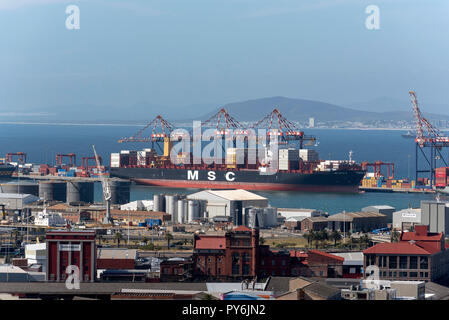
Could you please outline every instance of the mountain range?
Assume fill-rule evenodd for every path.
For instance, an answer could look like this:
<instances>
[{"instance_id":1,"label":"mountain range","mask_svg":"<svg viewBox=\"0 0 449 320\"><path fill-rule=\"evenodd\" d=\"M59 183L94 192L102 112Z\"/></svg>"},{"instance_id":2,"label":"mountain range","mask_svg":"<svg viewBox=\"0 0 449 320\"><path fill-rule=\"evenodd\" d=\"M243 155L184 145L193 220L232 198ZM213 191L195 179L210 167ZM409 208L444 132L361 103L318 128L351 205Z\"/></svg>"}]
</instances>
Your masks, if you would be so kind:
<instances>
[{"instance_id":1,"label":"mountain range","mask_svg":"<svg viewBox=\"0 0 449 320\"><path fill-rule=\"evenodd\" d=\"M54 122L77 123L105 123L144 124L150 122L154 117L160 114L166 119L172 122L190 122L194 120L206 120L224 107L235 119L241 122L259 120L276 108L288 119L294 121L307 121L312 117L321 122L338 121L364 122L371 121L413 121L413 113L409 102L399 102L389 99L379 99L355 105L344 106L313 100L300 99L277 96L229 103L219 106L211 104L199 104L184 106L171 106L157 105L144 101L128 106L69 105L21 109L16 107L13 111L0 108L0 122ZM423 112L424 116L431 120L449 120L449 115Z\"/></svg>"}]
</instances>

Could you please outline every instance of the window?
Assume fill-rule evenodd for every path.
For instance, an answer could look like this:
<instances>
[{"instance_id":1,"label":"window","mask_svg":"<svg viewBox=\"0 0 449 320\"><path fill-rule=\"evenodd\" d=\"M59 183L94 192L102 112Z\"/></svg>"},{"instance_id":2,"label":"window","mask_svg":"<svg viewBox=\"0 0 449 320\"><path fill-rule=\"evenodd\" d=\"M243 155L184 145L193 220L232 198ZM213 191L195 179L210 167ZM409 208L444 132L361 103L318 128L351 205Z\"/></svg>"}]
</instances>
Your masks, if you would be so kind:
<instances>
[{"instance_id":1,"label":"window","mask_svg":"<svg viewBox=\"0 0 449 320\"><path fill-rule=\"evenodd\" d=\"M426 256L420 256L420 269L428 269L428 257Z\"/></svg>"},{"instance_id":2,"label":"window","mask_svg":"<svg viewBox=\"0 0 449 320\"><path fill-rule=\"evenodd\" d=\"M399 272L399 277L406 278L408 273L406 272Z\"/></svg>"},{"instance_id":3,"label":"window","mask_svg":"<svg viewBox=\"0 0 449 320\"><path fill-rule=\"evenodd\" d=\"M250 260L250 255L247 253L243 253L243 258L242 256L243 262L249 262Z\"/></svg>"},{"instance_id":4,"label":"window","mask_svg":"<svg viewBox=\"0 0 449 320\"><path fill-rule=\"evenodd\" d=\"M411 256L410 259L410 267L408 268L413 269L417 269L418 264L418 260L416 256Z\"/></svg>"},{"instance_id":5,"label":"window","mask_svg":"<svg viewBox=\"0 0 449 320\"><path fill-rule=\"evenodd\" d=\"M239 274L239 265L237 264L233 264L232 267L232 274L237 275L235 274Z\"/></svg>"},{"instance_id":6,"label":"window","mask_svg":"<svg viewBox=\"0 0 449 320\"><path fill-rule=\"evenodd\" d=\"M247 264L243 264L242 271L243 275L248 275L249 273L249 265Z\"/></svg>"},{"instance_id":7,"label":"window","mask_svg":"<svg viewBox=\"0 0 449 320\"><path fill-rule=\"evenodd\" d=\"M221 272L221 268L218 268L218 273L220 276Z\"/></svg>"},{"instance_id":8,"label":"window","mask_svg":"<svg viewBox=\"0 0 449 320\"><path fill-rule=\"evenodd\" d=\"M397 267L397 256L390 256L389 259L389 268L392 269L396 269Z\"/></svg>"},{"instance_id":9,"label":"window","mask_svg":"<svg viewBox=\"0 0 449 320\"><path fill-rule=\"evenodd\" d=\"M282 266L285 266L286 265L286 261L284 260L282 260Z\"/></svg>"},{"instance_id":10,"label":"window","mask_svg":"<svg viewBox=\"0 0 449 320\"><path fill-rule=\"evenodd\" d=\"M262 266L265 265L264 260L263 258L261 261L261 264Z\"/></svg>"},{"instance_id":11,"label":"window","mask_svg":"<svg viewBox=\"0 0 449 320\"><path fill-rule=\"evenodd\" d=\"M272 266L275 266L276 263L274 259L272 259Z\"/></svg>"},{"instance_id":12,"label":"window","mask_svg":"<svg viewBox=\"0 0 449 320\"><path fill-rule=\"evenodd\" d=\"M408 267L408 257L406 256L400 256L399 259L399 268L402 269L407 269Z\"/></svg>"},{"instance_id":13,"label":"window","mask_svg":"<svg viewBox=\"0 0 449 320\"><path fill-rule=\"evenodd\" d=\"M416 272L410 272L409 274L411 278L417 278L418 277L418 273Z\"/></svg>"}]
</instances>

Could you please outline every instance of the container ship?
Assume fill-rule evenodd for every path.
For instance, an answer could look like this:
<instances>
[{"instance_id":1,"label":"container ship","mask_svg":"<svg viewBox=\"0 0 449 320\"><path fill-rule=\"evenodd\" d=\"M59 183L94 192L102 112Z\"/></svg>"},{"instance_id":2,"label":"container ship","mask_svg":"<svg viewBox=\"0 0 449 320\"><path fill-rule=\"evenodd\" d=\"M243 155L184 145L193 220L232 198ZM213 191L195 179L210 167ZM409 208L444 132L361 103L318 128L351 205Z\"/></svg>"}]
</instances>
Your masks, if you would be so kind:
<instances>
[{"instance_id":1,"label":"container ship","mask_svg":"<svg viewBox=\"0 0 449 320\"><path fill-rule=\"evenodd\" d=\"M238 188L250 190L285 191L336 192L357 192L360 184L366 172L360 165L351 160L319 160L318 154L315 150L288 148L278 150L279 154L276 168L271 168L272 160L267 150L263 151L265 157L254 164L248 163L248 159L255 156L257 149L233 148L226 149L226 161L222 164L206 164L204 160L199 164L190 164L195 162L190 153L178 153L176 163L171 162L169 155L171 148L169 141L164 141L164 155L158 155L154 149L145 149L141 151L123 150L119 153L111 153L111 159L110 176L131 180L139 184L154 186L181 188L201 188L232 189Z\"/></svg>"},{"instance_id":2,"label":"container ship","mask_svg":"<svg viewBox=\"0 0 449 320\"><path fill-rule=\"evenodd\" d=\"M15 170L16 170L16 167L12 165L4 163L0 163L0 179L5 178L10 178Z\"/></svg>"}]
</instances>

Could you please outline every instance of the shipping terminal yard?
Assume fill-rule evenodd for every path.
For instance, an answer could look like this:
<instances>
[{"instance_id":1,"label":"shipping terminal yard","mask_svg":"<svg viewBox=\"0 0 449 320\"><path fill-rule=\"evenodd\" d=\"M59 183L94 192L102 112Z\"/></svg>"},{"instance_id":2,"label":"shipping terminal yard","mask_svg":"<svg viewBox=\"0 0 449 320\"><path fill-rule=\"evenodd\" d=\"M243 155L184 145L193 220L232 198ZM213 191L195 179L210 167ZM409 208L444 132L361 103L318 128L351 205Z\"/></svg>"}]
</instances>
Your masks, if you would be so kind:
<instances>
[{"instance_id":1,"label":"shipping terminal yard","mask_svg":"<svg viewBox=\"0 0 449 320\"><path fill-rule=\"evenodd\" d=\"M244 126L223 109L204 122L202 128L214 128L213 142L224 154L224 163L195 162L193 154L184 150L175 154L175 164L170 156L176 142L187 134L178 135L176 127L160 115L133 136L119 139L118 143L139 142L152 146L138 151L126 150L111 154L109 163L98 155L94 146L81 157L74 153L57 153L54 164L28 163L26 151L7 153L0 167L3 181L0 185L0 256L4 263L0 267L0 299L81 299L126 300L132 299L251 300L430 300L449 299L449 244L444 236L449 233L449 203L442 200L447 192L449 167L442 153L449 145L449 138L445 137L422 116L414 91L410 94L416 125L416 139L403 142L416 144L416 165L415 180L395 177L395 163L381 161L356 163L352 158L353 151L348 151L348 160L322 160L313 147L319 143L317 138L306 134L276 108L264 118ZM331 214L322 209L273 206L270 198L283 191L310 194L317 192L339 193L387 192L392 193L429 194L431 198L420 202L419 207L399 208L383 203ZM131 189L135 184L152 188L154 196L131 200ZM79 290L67 289L67 279L73 275L67 268L78 269ZM252 145L248 130L266 128L266 135ZM367 272L374 264L378 268L380 283L374 284L367 280ZM101 201L94 199L95 184L101 184ZM186 190L182 194L167 192L171 187ZM270 148L273 143L279 146L276 158ZM238 136L244 136L243 147L237 145ZM252 163L248 158L257 154L262 156ZM272 174L266 175L274 162L277 166ZM257 191L270 191L269 196L261 196ZM189 137L186 141L195 145L196 141Z\"/></svg>"}]
</instances>

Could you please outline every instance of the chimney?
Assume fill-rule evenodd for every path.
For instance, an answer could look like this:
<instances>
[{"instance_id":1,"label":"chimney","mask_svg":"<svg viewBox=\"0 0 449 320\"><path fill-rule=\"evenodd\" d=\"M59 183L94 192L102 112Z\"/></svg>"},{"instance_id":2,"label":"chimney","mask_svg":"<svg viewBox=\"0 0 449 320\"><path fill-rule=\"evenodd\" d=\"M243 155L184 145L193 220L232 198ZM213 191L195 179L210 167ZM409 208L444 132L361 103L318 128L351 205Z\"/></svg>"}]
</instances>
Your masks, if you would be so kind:
<instances>
[{"instance_id":1,"label":"chimney","mask_svg":"<svg viewBox=\"0 0 449 320\"><path fill-rule=\"evenodd\" d=\"M417 236L427 236L428 232L428 225L415 225L414 229Z\"/></svg>"}]
</instances>

